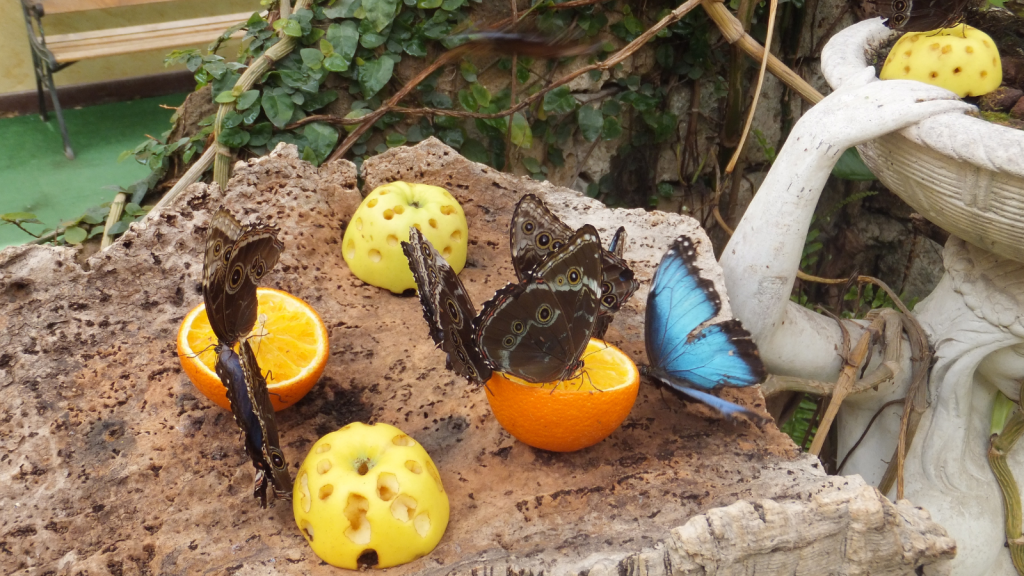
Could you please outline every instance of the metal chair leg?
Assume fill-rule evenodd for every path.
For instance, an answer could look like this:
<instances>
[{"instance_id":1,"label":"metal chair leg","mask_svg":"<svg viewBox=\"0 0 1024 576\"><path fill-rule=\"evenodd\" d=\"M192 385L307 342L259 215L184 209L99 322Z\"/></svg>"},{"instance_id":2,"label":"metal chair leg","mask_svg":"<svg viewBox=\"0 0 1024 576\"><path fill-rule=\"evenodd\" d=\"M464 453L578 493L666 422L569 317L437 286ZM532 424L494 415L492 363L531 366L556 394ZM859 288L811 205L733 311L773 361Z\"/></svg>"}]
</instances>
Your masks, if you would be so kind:
<instances>
[{"instance_id":1,"label":"metal chair leg","mask_svg":"<svg viewBox=\"0 0 1024 576\"><path fill-rule=\"evenodd\" d=\"M44 90L43 92L42 71L42 64L38 56L33 50L32 52L34 70L37 89L37 94L39 113L40 118L45 122L48 121L48 116L46 108Z\"/></svg>"},{"instance_id":2,"label":"metal chair leg","mask_svg":"<svg viewBox=\"0 0 1024 576\"><path fill-rule=\"evenodd\" d=\"M73 160L75 155L70 142L58 97L58 94L53 81L52 72L49 67L44 64L46 75L46 87L50 94L54 107L54 111L58 121L64 145L65 154L67 158Z\"/></svg>"}]
</instances>

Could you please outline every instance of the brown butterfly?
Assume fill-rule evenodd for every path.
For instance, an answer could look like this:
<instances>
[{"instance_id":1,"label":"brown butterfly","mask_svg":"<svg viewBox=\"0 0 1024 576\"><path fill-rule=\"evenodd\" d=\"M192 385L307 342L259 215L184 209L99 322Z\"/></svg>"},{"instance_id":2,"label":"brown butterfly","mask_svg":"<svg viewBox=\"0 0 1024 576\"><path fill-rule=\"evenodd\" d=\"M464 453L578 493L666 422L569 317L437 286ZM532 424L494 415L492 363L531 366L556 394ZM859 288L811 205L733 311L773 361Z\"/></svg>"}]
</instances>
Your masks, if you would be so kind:
<instances>
[{"instance_id":1,"label":"brown butterfly","mask_svg":"<svg viewBox=\"0 0 1024 576\"><path fill-rule=\"evenodd\" d=\"M974 3L970 0L866 0L864 4L865 10L869 15L876 15L887 19L885 25L891 29L908 32L913 31L927 31L954 26L963 20L965 10Z\"/></svg>"}]
</instances>

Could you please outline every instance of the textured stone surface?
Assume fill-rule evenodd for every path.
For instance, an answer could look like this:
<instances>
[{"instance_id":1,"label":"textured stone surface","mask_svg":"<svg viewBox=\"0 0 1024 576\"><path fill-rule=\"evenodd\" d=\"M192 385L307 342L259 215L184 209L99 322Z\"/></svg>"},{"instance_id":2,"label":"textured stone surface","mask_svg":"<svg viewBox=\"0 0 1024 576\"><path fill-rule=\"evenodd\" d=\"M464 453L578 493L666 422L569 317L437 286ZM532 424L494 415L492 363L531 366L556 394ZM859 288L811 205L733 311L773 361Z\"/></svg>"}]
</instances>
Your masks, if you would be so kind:
<instances>
[{"instance_id":1,"label":"textured stone surface","mask_svg":"<svg viewBox=\"0 0 1024 576\"><path fill-rule=\"evenodd\" d=\"M468 572L477 567L563 573L640 562L663 549L671 530L696 514L743 499L809 500L824 478L812 458L798 457L790 440L776 430L730 425L699 406L688 406L644 382L635 408L623 427L599 445L573 454L554 454L526 447L505 434L491 416L483 393L445 371L443 354L432 347L416 298L395 296L354 279L340 256L340 238L347 220L360 200L354 166L344 161L317 169L297 159L293 148L237 166L227 193L214 186L194 185L168 210L132 227L111 249L78 264L74 248L10 247L0 255L0 504L0 566L5 574L334 574L315 557L298 531L287 502L262 511L251 496L253 472L230 414L197 393L180 369L174 343L180 320L200 300L201 250L211 214L222 204L246 220L258 215L281 227L285 253L264 284L294 293L318 309L330 332L330 358L322 380L304 400L277 415L283 448L294 471L316 438L355 420L394 423L421 442L436 461L451 499L452 520L437 550L427 558L388 571L394 574ZM364 164L365 189L400 178L445 186L463 202L470 225L469 263L461 276L478 305L513 277L506 230L514 201L525 192L539 193L572 225L592 220L602 232L623 223L632 236L625 257L633 262L643 288L613 324L608 338L642 362L642 306L655 264L674 236L683 231L697 235L703 263L717 270L708 243L693 221L675 215L606 209L598 203L544 183L513 177L467 161L433 139L413 148L397 148ZM726 392L728 398L760 410L765 403L758 390ZM937 558L919 553L919 563Z\"/></svg>"}]
</instances>

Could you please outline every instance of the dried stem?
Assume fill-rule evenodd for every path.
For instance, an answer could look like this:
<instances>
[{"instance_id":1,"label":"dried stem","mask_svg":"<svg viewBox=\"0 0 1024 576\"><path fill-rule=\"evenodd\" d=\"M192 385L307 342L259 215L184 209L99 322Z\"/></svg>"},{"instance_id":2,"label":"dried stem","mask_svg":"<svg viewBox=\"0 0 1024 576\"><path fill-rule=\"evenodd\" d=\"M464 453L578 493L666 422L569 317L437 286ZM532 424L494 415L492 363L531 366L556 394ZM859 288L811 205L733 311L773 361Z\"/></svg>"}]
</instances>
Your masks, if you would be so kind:
<instances>
[{"instance_id":1,"label":"dried stem","mask_svg":"<svg viewBox=\"0 0 1024 576\"><path fill-rule=\"evenodd\" d=\"M1019 411L1012 415L1001 433L991 436L988 454L989 464L1000 488L1004 507L1004 527L1006 540L1014 567L1019 575L1024 575L1024 538L1022 538L1022 509L1019 489L1011 470L1006 461L1006 456L1024 432L1024 415Z\"/></svg>"},{"instance_id":2,"label":"dried stem","mask_svg":"<svg viewBox=\"0 0 1024 576\"><path fill-rule=\"evenodd\" d=\"M299 38L285 35L283 27L280 33L281 40L263 53L260 57L253 61L237 81L231 92L236 98L253 86L273 64L291 52L299 42ZM213 136L214 143L210 148L215 149L216 155L213 162L214 168L214 179L222 189L226 188L230 175L231 149L219 143L219 136L222 130L223 121L227 113L235 109L235 103L220 104L214 125ZM294 7L294 11L307 9L312 5L312 0L298 0ZM287 10L288 6L286 1L281 8ZM282 11L281 18L287 17Z\"/></svg>"},{"instance_id":3,"label":"dried stem","mask_svg":"<svg viewBox=\"0 0 1024 576\"><path fill-rule=\"evenodd\" d=\"M114 224L120 220L127 198L125 193L121 192L116 194L114 199L111 204L107 219L105 223L104 229L101 241L101 250L105 250L114 242L110 230Z\"/></svg>"}]
</instances>

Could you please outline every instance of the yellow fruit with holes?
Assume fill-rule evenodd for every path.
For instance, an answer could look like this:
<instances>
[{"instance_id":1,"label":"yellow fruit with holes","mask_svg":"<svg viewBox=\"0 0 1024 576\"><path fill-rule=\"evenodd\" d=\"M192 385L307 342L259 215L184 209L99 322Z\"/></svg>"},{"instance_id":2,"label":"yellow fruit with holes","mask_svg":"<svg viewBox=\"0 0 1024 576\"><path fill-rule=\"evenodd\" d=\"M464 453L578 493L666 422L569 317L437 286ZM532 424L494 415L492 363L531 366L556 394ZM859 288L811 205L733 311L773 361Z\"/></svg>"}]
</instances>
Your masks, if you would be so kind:
<instances>
[{"instance_id":1,"label":"yellow fruit with holes","mask_svg":"<svg viewBox=\"0 0 1024 576\"><path fill-rule=\"evenodd\" d=\"M458 274L466 263L468 240L468 227L463 209L456 199L445 189L431 185L394 182L376 188L365 198L353 215L344 234L342 246L343 257L354 274L362 281L398 293L417 287L400 243L408 240L410 226L419 229Z\"/></svg>"},{"instance_id":2,"label":"yellow fruit with holes","mask_svg":"<svg viewBox=\"0 0 1024 576\"><path fill-rule=\"evenodd\" d=\"M356 569L361 565L385 568L409 562L431 552L443 536L449 520L449 501L434 463L421 445L396 427L381 423L371 425L355 422L321 438L314 444L298 471L293 492L293 512L298 527L316 554L327 563L341 568Z\"/></svg>"},{"instance_id":3,"label":"yellow fruit with holes","mask_svg":"<svg viewBox=\"0 0 1024 576\"><path fill-rule=\"evenodd\" d=\"M895 79L915 80L945 88L961 97L984 95L998 88L1002 81L1002 69L999 53L994 42L986 33L969 26L961 25L956 27L925 32L912 32L904 34L893 47L888 56L879 76L882 80Z\"/></svg>"}]
</instances>

